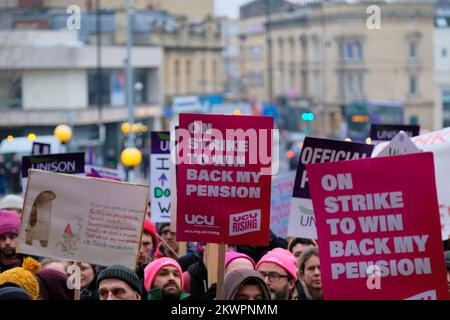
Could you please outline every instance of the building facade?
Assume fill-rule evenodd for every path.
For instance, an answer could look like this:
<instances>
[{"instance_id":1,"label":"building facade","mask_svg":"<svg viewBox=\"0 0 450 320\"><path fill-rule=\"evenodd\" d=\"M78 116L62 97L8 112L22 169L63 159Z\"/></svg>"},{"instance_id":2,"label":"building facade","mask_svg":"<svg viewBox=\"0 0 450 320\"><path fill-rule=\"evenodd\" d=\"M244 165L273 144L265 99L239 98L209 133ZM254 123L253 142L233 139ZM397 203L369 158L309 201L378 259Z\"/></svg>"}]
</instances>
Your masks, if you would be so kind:
<instances>
[{"instance_id":1,"label":"building facade","mask_svg":"<svg viewBox=\"0 0 450 320\"><path fill-rule=\"evenodd\" d=\"M242 64L254 73L262 73L265 80L261 92L273 91L273 96L289 100L297 117L305 109L309 109L316 114L316 120L311 124L313 134L334 137L339 136L343 120L340 106L357 99L400 101L405 105L405 123L419 123L424 130L436 129L435 118L433 79L433 27L434 15L432 3L405 3L377 3L381 13L381 28L370 27L371 15L367 13L367 3L321 3L311 4L286 12L273 14L265 25L267 31L268 41L264 41L264 35L247 36L245 41L250 43L257 40L260 46L266 44L264 50L270 45L271 57L268 68L263 63L259 67L246 57Z\"/></svg>"}]
</instances>

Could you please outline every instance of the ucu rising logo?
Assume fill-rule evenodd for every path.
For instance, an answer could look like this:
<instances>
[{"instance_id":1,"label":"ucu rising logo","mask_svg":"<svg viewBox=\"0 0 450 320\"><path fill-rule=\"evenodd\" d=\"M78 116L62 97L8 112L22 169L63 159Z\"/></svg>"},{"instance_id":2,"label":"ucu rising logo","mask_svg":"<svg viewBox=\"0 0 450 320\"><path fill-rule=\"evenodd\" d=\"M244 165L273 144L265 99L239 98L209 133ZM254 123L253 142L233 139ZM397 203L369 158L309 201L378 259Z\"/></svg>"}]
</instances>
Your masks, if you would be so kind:
<instances>
[{"instance_id":1,"label":"ucu rising logo","mask_svg":"<svg viewBox=\"0 0 450 320\"><path fill-rule=\"evenodd\" d=\"M214 226L214 216L210 217L202 215L191 215L185 214L185 221L187 224L194 225L203 225ZM208 219L209 217L209 221Z\"/></svg>"},{"instance_id":2,"label":"ucu rising logo","mask_svg":"<svg viewBox=\"0 0 450 320\"><path fill-rule=\"evenodd\" d=\"M251 232L260 231L261 227L261 212L260 208L255 210L247 211L246 212L230 215L230 223L229 232L230 236L235 236L245 234Z\"/></svg>"}]
</instances>

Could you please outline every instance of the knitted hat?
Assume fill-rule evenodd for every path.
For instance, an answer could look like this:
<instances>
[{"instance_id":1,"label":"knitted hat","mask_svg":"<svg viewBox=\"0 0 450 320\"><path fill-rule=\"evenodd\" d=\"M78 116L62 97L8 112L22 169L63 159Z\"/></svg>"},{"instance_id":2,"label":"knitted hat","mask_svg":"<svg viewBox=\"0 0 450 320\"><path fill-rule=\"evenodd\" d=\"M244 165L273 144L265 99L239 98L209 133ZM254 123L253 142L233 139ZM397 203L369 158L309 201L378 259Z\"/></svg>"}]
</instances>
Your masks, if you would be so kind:
<instances>
[{"instance_id":1,"label":"knitted hat","mask_svg":"<svg viewBox=\"0 0 450 320\"><path fill-rule=\"evenodd\" d=\"M285 249L281 248L275 248L262 257L255 268L259 269L260 264L266 263L270 263L275 264L284 269L293 277L296 282L298 278L296 270L296 265L297 261L295 257L292 253Z\"/></svg>"},{"instance_id":2,"label":"knitted hat","mask_svg":"<svg viewBox=\"0 0 450 320\"><path fill-rule=\"evenodd\" d=\"M450 250L446 250L448 251L445 251L445 255L446 269L449 270L450 270Z\"/></svg>"},{"instance_id":3,"label":"knitted hat","mask_svg":"<svg viewBox=\"0 0 450 320\"><path fill-rule=\"evenodd\" d=\"M225 255L225 268L234 260L239 258L243 258L248 260L252 263L253 267L254 268L255 268L255 264L252 258L245 254L233 251L227 251Z\"/></svg>"},{"instance_id":4,"label":"knitted hat","mask_svg":"<svg viewBox=\"0 0 450 320\"><path fill-rule=\"evenodd\" d=\"M39 281L41 286L41 290L45 291L47 300L73 300L74 296L74 291L69 289L67 286L67 282L68 276L60 271L46 268L48 269L43 269L37 272L35 276Z\"/></svg>"},{"instance_id":5,"label":"knitted hat","mask_svg":"<svg viewBox=\"0 0 450 320\"><path fill-rule=\"evenodd\" d=\"M157 233L156 228L153 224L149 219L145 219L144 222L144 226L143 230L146 232L150 233L150 235L152 239L153 244L153 248L156 249L157 247L158 241L158 237Z\"/></svg>"},{"instance_id":6,"label":"knitted hat","mask_svg":"<svg viewBox=\"0 0 450 320\"><path fill-rule=\"evenodd\" d=\"M31 300L30 297L25 290L21 287L15 284L11 283L6 283L2 285L0 285L0 300Z\"/></svg>"},{"instance_id":7,"label":"knitted hat","mask_svg":"<svg viewBox=\"0 0 450 320\"><path fill-rule=\"evenodd\" d=\"M142 295L142 284L138 276L133 270L128 267L120 265L112 265L104 270L98 275L97 282L97 289L99 286L101 281L107 279L118 279L123 281L136 291L140 295Z\"/></svg>"},{"instance_id":8,"label":"knitted hat","mask_svg":"<svg viewBox=\"0 0 450 320\"><path fill-rule=\"evenodd\" d=\"M6 195L0 202L0 209L23 209L23 198L19 196L11 194L10 195Z\"/></svg>"},{"instance_id":9,"label":"knitted hat","mask_svg":"<svg viewBox=\"0 0 450 320\"><path fill-rule=\"evenodd\" d=\"M183 281L182 270L178 262L172 258L168 258L164 257L156 260L147 265L147 266L144 270L144 285L146 290L149 291L152 289L153 283L159 270L167 266L172 266L178 269L180 276L181 284L181 288L183 288L184 283Z\"/></svg>"},{"instance_id":10,"label":"knitted hat","mask_svg":"<svg viewBox=\"0 0 450 320\"><path fill-rule=\"evenodd\" d=\"M34 275L40 268L40 263L33 259L34 258L26 257L23 262L22 267L18 267L7 270L0 274L0 284L8 283L13 283L21 286L28 294L32 300L36 300L39 295L39 284Z\"/></svg>"},{"instance_id":11,"label":"knitted hat","mask_svg":"<svg viewBox=\"0 0 450 320\"><path fill-rule=\"evenodd\" d=\"M20 226L21 223L19 215L16 212L4 210L0 210L0 235L2 235L8 233L19 234Z\"/></svg>"}]
</instances>

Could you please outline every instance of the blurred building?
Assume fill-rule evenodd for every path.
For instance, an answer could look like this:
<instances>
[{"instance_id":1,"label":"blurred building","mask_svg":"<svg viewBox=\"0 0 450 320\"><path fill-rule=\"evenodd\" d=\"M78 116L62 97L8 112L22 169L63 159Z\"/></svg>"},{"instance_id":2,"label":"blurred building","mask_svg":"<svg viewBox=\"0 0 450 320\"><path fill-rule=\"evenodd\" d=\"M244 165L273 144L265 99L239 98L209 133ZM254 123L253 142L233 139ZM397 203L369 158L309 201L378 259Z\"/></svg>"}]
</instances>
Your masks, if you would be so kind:
<instances>
[{"instance_id":1,"label":"blurred building","mask_svg":"<svg viewBox=\"0 0 450 320\"><path fill-rule=\"evenodd\" d=\"M435 91L435 128L450 127L450 1L440 1L436 7L436 11L434 35L434 69Z\"/></svg>"},{"instance_id":2,"label":"blurred building","mask_svg":"<svg viewBox=\"0 0 450 320\"><path fill-rule=\"evenodd\" d=\"M125 47L105 46L101 49L102 67L101 80L98 82L97 65L97 48L79 41L77 32L66 30L10 30L0 32L0 106L2 113L0 120L0 137L4 138L8 135L25 136L29 133L40 135L51 135L56 125L66 123L73 127L74 136L71 143L72 149L83 150L92 147L99 159L103 153L103 147L116 150L116 154L122 147L122 134L119 126L127 120L127 110L125 106L125 88L123 64L126 54ZM135 83L141 83L141 88L135 95L135 113L137 121L141 121L148 125L154 125L154 120L162 116L162 96L159 84L163 66L162 50L157 47L134 47L132 61L135 70ZM98 108L97 92L101 92L102 108Z\"/></svg>"},{"instance_id":3,"label":"blurred building","mask_svg":"<svg viewBox=\"0 0 450 320\"><path fill-rule=\"evenodd\" d=\"M419 123L423 129L431 130L436 127L435 121L433 75L433 29L434 13L432 4L423 2L377 3L381 11L381 29L369 29L368 22L367 3L316 3L285 9L280 12L261 15L263 11L259 9L257 17L241 17L241 67L242 77L251 76L262 81L249 83L246 89L248 96L256 95L267 100L270 92L284 105L290 105L289 118L299 120L302 110L308 109L316 114L316 120L311 123L314 134L337 137L342 123L340 106L357 99L385 100L400 101L405 105L405 123ZM268 55L272 57L267 66L264 61L265 53L269 48Z\"/></svg>"},{"instance_id":4,"label":"blurred building","mask_svg":"<svg viewBox=\"0 0 450 320\"><path fill-rule=\"evenodd\" d=\"M164 81L165 101L166 105L171 104L174 97L196 95L201 97L223 95L222 62L222 48L220 21L212 18L208 18L201 22L193 22L179 16L169 15L163 12L141 11L134 14L133 21L133 43L138 46L154 46L161 47L164 52ZM122 46L126 40L126 15L122 12L117 12L116 21L116 29L114 43Z\"/></svg>"}]
</instances>

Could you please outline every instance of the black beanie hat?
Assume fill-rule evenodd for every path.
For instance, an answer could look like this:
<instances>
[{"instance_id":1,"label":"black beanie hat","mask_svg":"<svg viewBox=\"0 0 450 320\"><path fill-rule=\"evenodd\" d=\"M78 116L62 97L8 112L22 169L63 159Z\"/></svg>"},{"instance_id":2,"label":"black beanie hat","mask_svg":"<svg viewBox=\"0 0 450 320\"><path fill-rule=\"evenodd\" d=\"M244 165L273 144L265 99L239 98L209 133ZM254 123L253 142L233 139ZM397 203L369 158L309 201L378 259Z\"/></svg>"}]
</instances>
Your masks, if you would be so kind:
<instances>
[{"instance_id":1,"label":"black beanie hat","mask_svg":"<svg viewBox=\"0 0 450 320\"><path fill-rule=\"evenodd\" d=\"M128 285L139 293L139 295L142 295L142 284L136 273L128 267L120 265L113 265L104 270L98 275L97 282L97 289L101 281L105 279L118 279L123 281L128 284Z\"/></svg>"}]
</instances>

